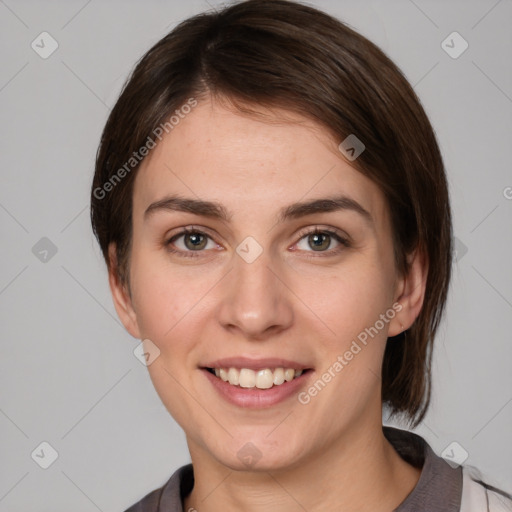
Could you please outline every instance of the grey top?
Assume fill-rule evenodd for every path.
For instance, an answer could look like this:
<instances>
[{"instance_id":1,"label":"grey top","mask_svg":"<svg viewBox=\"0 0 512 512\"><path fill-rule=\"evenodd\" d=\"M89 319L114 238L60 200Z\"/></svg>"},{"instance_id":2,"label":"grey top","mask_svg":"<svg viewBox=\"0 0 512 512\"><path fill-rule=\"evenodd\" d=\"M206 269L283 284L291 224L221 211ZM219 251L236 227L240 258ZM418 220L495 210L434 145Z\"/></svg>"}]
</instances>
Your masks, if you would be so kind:
<instances>
[{"instance_id":1,"label":"grey top","mask_svg":"<svg viewBox=\"0 0 512 512\"><path fill-rule=\"evenodd\" d=\"M450 512L460 512L463 476L461 467L453 468L440 457L436 455L426 441L418 435L408 431L398 429L393 427L383 426L383 431L385 436L402 458L415 467L422 468L421 476L414 489L398 507L392 512L419 512L423 511ZM190 493L194 485L194 477L192 463L178 468L164 486L149 493L141 500L124 512L183 512L183 498Z\"/></svg>"}]
</instances>

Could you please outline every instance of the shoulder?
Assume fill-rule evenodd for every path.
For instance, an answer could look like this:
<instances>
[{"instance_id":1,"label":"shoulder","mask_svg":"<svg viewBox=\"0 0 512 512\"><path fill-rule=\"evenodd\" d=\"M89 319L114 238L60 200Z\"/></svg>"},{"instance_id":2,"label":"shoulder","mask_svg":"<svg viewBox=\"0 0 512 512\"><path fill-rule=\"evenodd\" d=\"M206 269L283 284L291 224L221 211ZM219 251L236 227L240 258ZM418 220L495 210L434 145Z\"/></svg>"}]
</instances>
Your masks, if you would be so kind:
<instances>
[{"instance_id":1,"label":"shoulder","mask_svg":"<svg viewBox=\"0 0 512 512\"><path fill-rule=\"evenodd\" d=\"M512 495L487 483L483 480L481 472L476 468L472 466L463 466L463 483L461 505L460 512L512 512Z\"/></svg>"},{"instance_id":2,"label":"shoulder","mask_svg":"<svg viewBox=\"0 0 512 512\"><path fill-rule=\"evenodd\" d=\"M194 477L192 464L188 464L177 469L163 486L150 492L139 501L124 511L127 512L182 512L182 498L191 492L194 484Z\"/></svg>"},{"instance_id":3,"label":"shoulder","mask_svg":"<svg viewBox=\"0 0 512 512\"><path fill-rule=\"evenodd\" d=\"M157 512L159 509L162 495L165 485L149 493L139 501L128 508L124 512Z\"/></svg>"}]
</instances>

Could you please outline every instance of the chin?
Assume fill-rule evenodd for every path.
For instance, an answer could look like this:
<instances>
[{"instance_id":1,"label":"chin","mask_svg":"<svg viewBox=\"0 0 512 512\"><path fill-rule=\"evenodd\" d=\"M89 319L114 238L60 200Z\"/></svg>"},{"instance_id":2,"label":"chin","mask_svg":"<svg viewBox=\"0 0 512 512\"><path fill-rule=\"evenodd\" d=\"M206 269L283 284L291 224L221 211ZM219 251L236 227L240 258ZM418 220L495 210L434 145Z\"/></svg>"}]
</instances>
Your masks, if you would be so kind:
<instances>
[{"instance_id":1,"label":"chin","mask_svg":"<svg viewBox=\"0 0 512 512\"><path fill-rule=\"evenodd\" d=\"M255 436L254 441L246 440L236 443L231 444L233 450L226 451L227 446L217 457L213 454L219 463L234 471L263 472L273 472L291 469L300 463L300 459L304 456L304 449L300 450L294 450L285 440L277 445L275 442L269 443L263 434L260 443Z\"/></svg>"}]
</instances>

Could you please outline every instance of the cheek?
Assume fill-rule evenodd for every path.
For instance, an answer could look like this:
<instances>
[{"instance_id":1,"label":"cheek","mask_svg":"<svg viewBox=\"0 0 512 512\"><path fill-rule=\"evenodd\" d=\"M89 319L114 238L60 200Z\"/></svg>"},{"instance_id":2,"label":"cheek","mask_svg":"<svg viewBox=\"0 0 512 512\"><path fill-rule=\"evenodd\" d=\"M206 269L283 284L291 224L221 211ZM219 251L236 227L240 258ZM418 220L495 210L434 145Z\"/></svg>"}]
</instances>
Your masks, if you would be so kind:
<instances>
[{"instance_id":1,"label":"cheek","mask_svg":"<svg viewBox=\"0 0 512 512\"><path fill-rule=\"evenodd\" d=\"M371 265L355 265L341 269L335 273L331 271L310 280L297 279L293 287L297 291L297 295L305 298L304 303L325 325L332 334L329 338L336 340L333 344L338 345L343 344L355 337L366 328L371 326L391 307L392 293L392 287L389 277L390 273L381 268Z\"/></svg>"},{"instance_id":2,"label":"cheek","mask_svg":"<svg viewBox=\"0 0 512 512\"><path fill-rule=\"evenodd\" d=\"M197 267L183 267L177 270L171 268L164 258L140 257L134 257L132 262L133 302L140 330L145 337L163 342L172 336L174 332L181 323L189 323L190 315L200 310L201 301L211 286L211 279L197 271Z\"/></svg>"},{"instance_id":3,"label":"cheek","mask_svg":"<svg viewBox=\"0 0 512 512\"><path fill-rule=\"evenodd\" d=\"M133 259L133 300L141 335L145 339L149 339L158 347L159 355L147 368L154 387L169 412L179 424L185 427L190 418L201 413L201 409L197 412L195 401L190 400L189 392L193 389L193 377L195 373L199 345L198 341L204 337L204 318L208 316L205 311L207 294L213 284L212 280L199 275L192 268L175 270L169 268L168 264L142 257ZM207 418L201 417L199 423L208 424Z\"/></svg>"},{"instance_id":4,"label":"cheek","mask_svg":"<svg viewBox=\"0 0 512 512\"><path fill-rule=\"evenodd\" d=\"M380 402L379 384L383 357L386 344L389 322L396 313L392 308L392 295L390 291L389 279L383 270L370 265L317 280L317 287L311 288L309 305L327 328L322 331L328 333L319 337L317 351L322 351L321 363L317 372L317 378L301 397L302 404L307 402L311 416L320 416L337 404L341 407L340 413L331 419L331 428L333 433L349 418L360 417L368 412L368 404L373 403L378 409ZM315 317L303 315L305 328L311 327ZM302 297L306 290L303 288L297 293ZM386 320L380 320L382 314Z\"/></svg>"}]
</instances>

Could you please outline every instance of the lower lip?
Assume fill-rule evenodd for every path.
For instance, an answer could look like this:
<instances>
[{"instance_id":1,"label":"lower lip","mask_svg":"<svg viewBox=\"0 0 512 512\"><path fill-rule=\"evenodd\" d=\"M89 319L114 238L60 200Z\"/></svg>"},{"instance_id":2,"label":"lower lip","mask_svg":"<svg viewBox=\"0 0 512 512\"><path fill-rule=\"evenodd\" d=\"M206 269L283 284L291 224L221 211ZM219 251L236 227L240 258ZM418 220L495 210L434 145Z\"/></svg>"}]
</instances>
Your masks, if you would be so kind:
<instances>
[{"instance_id":1,"label":"lower lip","mask_svg":"<svg viewBox=\"0 0 512 512\"><path fill-rule=\"evenodd\" d=\"M264 390L256 388L244 388L232 385L215 376L207 370L203 369L203 373L222 397L232 404L246 408L263 408L270 407L279 403L298 393L299 389L304 386L311 372L307 371L300 376L288 382Z\"/></svg>"}]
</instances>

